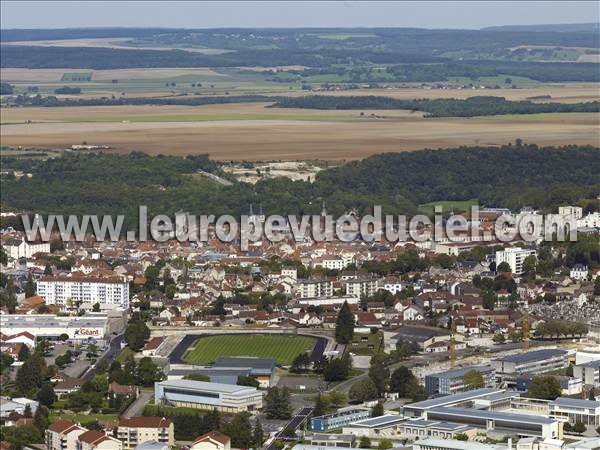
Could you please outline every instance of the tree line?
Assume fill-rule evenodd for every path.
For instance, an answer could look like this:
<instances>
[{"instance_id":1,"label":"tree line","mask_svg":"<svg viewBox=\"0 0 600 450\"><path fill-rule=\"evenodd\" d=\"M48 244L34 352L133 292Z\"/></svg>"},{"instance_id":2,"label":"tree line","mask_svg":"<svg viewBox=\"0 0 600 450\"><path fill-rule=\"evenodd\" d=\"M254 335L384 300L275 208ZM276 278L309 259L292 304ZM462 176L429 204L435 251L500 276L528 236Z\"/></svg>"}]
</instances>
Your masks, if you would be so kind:
<instances>
[{"instance_id":1,"label":"tree line","mask_svg":"<svg viewBox=\"0 0 600 450\"><path fill-rule=\"evenodd\" d=\"M528 114L562 112L600 112L600 101L570 104L552 103L534 103L530 101L508 101L504 97L484 96L476 96L465 99L428 99L404 100L381 96L333 96L313 95L300 97L287 97L276 101L271 107L286 108L299 108L333 110L390 109L388 110L405 109L425 112L427 117L465 117L512 114Z\"/></svg>"},{"instance_id":2,"label":"tree line","mask_svg":"<svg viewBox=\"0 0 600 450\"><path fill-rule=\"evenodd\" d=\"M438 200L460 200L478 198L481 205L505 206L514 210L528 204L548 211L557 205L574 203L585 198L594 198L600 189L600 150L590 146L542 147L527 145L517 141L517 145L498 147L464 147L451 149L382 154L321 171L313 183L280 178L261 180L250 190L244 182L223 186L205 178L190 176L199 169L220 174L217 164L203 156L184 157L164 156L153 157L140 153L119 156L110 154L70 154L46 160L19 160L19 166L34 176L17 178L11 175L11 158L2 158L3 169L9 173L0 178L4 207L12 210L44 214L90 214L90 205L94 205L94 214L125 215L124 228L138 229L138 205L147 205L149 217L156 214L173 214L181 209L196 214L247 214L250 204L262 204L266 214L319 214L324 200L330 214L339 215L353 209L362 214L371 212L373 205L381 205L384 213L409 215L418 211L418 205ZM405 260L403 264L419 264Z\"/></svg>"}]
</instances>

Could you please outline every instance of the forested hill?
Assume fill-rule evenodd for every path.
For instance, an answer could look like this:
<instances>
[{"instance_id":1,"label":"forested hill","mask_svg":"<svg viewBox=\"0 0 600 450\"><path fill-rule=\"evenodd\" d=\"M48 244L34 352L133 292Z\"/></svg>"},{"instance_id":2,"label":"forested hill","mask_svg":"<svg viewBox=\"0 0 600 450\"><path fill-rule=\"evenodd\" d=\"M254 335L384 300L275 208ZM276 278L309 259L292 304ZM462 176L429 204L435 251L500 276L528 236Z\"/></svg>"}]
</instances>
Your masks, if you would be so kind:
<instances>
[{"instance_id":1,"label":"forested hill","mask_svg":"<svg viewBox=\"0 0 600 450\"><path fill-rule=\"evenodd\" d=\"M600 148L571 146L558 148L539 148L534 145L520 145L499 148L469 147L440 150L382 154L318 173L317 184L321 190L350 190L359 194L366 193L387 198L404 197L416 204L445 199L462 200L476 198L482 203L515 208L524 205L548 207L570 199L575 200L589 188L597 195L600 191Z\"/></svg>"},{"instance_id":2,"label":"forested hill","mask_svg":"<svg viewBox=\"0 0 600 450\"><path fill-rule=\"evenodd\" d=\"M199 169L215 172L219 170L216 164L203 157L150 156L140 153L119 156L110 154L70 154L45 161L2 158L3 170L9 173L1 177L2 209L53 214L125 214L127 227L136 228L138 205L148 205L150 214L173 214L181 209L196 214L246 214L251 203L262 204L267 214L318 214L323 200L331 214L341 214L353 208L360 213L370 211L374 205L381 205L386 214L411 214L416 212L419 204L433 201L479 199L481 204L517 208L526 205L547 209L597 196L600 192L600 148L571 146L558 148L544 148L518 143L500 148L478 147L382 154L320 172L314 183L279 178L263 180L252 186L242 183L222 186L194 173ZM32 177L15 178L11 172L17 169L31 173Z\"/></svg>"}]
</instances>

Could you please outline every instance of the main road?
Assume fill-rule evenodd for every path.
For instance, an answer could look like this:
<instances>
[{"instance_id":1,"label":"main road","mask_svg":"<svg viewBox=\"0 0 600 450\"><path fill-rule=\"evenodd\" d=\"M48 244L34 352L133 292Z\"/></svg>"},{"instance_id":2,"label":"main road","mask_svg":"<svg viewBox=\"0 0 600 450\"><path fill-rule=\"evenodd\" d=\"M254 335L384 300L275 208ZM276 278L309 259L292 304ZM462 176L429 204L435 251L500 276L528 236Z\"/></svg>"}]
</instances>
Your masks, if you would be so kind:
<instances>
[{"instance_id":1,"label":"main road","mask_svg":"<svg viewBox=\"0 0 600 450\"><path fill-rule=\"evenodd\" d=\"M107 360L109 363L113 361L121 350L121 343L124 337L123 334L121 334L114 337L111 341L108 348L102 356L97 360L95 364L90 367L86 373L82 377L84 381L88 381L92 380L96 373L98 364L103 360Z\"/></svg>"},{"instance_id":2,"label":"main road","mask_svg":"<svg viewBox=\"0 0 600 450\"><path fill-rule=\"evenodd\" d=\"M265 450L275 450L275 443L279 438L287 439L286 432L290 430L296 431L308 418L311 414L314 408L312 407L303 407L297 412L283 428L283 429L277 432L270 438L266 441L264 446Z\"/></svg>"}]
</instances>

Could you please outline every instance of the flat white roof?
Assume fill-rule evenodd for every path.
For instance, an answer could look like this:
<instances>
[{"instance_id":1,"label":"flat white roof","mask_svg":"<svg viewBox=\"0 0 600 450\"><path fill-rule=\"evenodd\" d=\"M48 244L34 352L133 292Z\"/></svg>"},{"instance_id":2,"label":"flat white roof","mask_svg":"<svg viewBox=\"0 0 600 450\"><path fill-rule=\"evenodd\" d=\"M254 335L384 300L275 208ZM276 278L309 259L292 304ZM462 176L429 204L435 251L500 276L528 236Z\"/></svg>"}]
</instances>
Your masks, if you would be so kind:
<instances>
[{"instance_id":1,"label":"flat white roof","mask_svg":"<svg viewBox=\"0 0 600 450\"><path fill-rule=\"evenodd\" d=\"M463 402L504 392L504 390L502 390L491 388L481 388L461 393L444 396L419 402L404 405L405 408L412 408L423 409L444 406L450 405Z\"/></svg>"},{"instance_id":2,"label":"flat white roof","mask_svg":"<svg viewBox=\"0 0 600 450\"><path fill-rule=\"evenodd\" d=\"M455 440L427 438L428 439L419 440L414 443L414 445L438 447L442 449L451 448L457 450L493 450L506 449L506 446L484 444L477 442L472 442Z\"/></svg>"},{"instance_id":3,"label":"flat white roof","mask_svg":"<svg viewBox=\"0 0 600 450\"><path fill-rule=\"evenodd\" d=\"M167 380L155 383L166 388L172 388L187 389L192 390L213 392L234 394L235 393L246 393L257 392L257 389L253 387L234 385L221 383L216 383L191 380Z\"/></svg>"},{"instance_id":4,"label":"flat white roof","mask_svg":"<svg viewBox=\"0 0 600 450\"><path fill-rule=\"evenodd\" d=\"M403 416L399 415L386 415L382 416L359 420L348 425L354 427L366 427L373 428L377 427L382 426L392 425L406 420Z\"/></svg>"}]
</instances>

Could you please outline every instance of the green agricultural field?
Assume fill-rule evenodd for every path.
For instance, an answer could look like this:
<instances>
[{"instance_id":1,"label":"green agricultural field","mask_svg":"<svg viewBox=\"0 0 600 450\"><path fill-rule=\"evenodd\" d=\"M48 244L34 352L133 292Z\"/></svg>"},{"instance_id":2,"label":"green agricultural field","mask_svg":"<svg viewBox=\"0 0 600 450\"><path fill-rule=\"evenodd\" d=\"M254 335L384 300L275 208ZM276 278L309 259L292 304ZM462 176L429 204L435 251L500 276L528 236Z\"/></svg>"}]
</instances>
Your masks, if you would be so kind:
<instances>
[{"instance_id":1,"label":"green agricultural field","mask_svg":"<svg viewBox=\"0 0 600 450\"><path fill-rule=\"evenodd\" d=\"M298 354L312 350L316 342L314 338L304 336L258 335L238 334L240 335L223 335L202 337L195 341L183 359L189 363L202 364L210 363L222 356L251 356L276 359L278 364L289 365Z\"/></svg>"}]
</instances>

